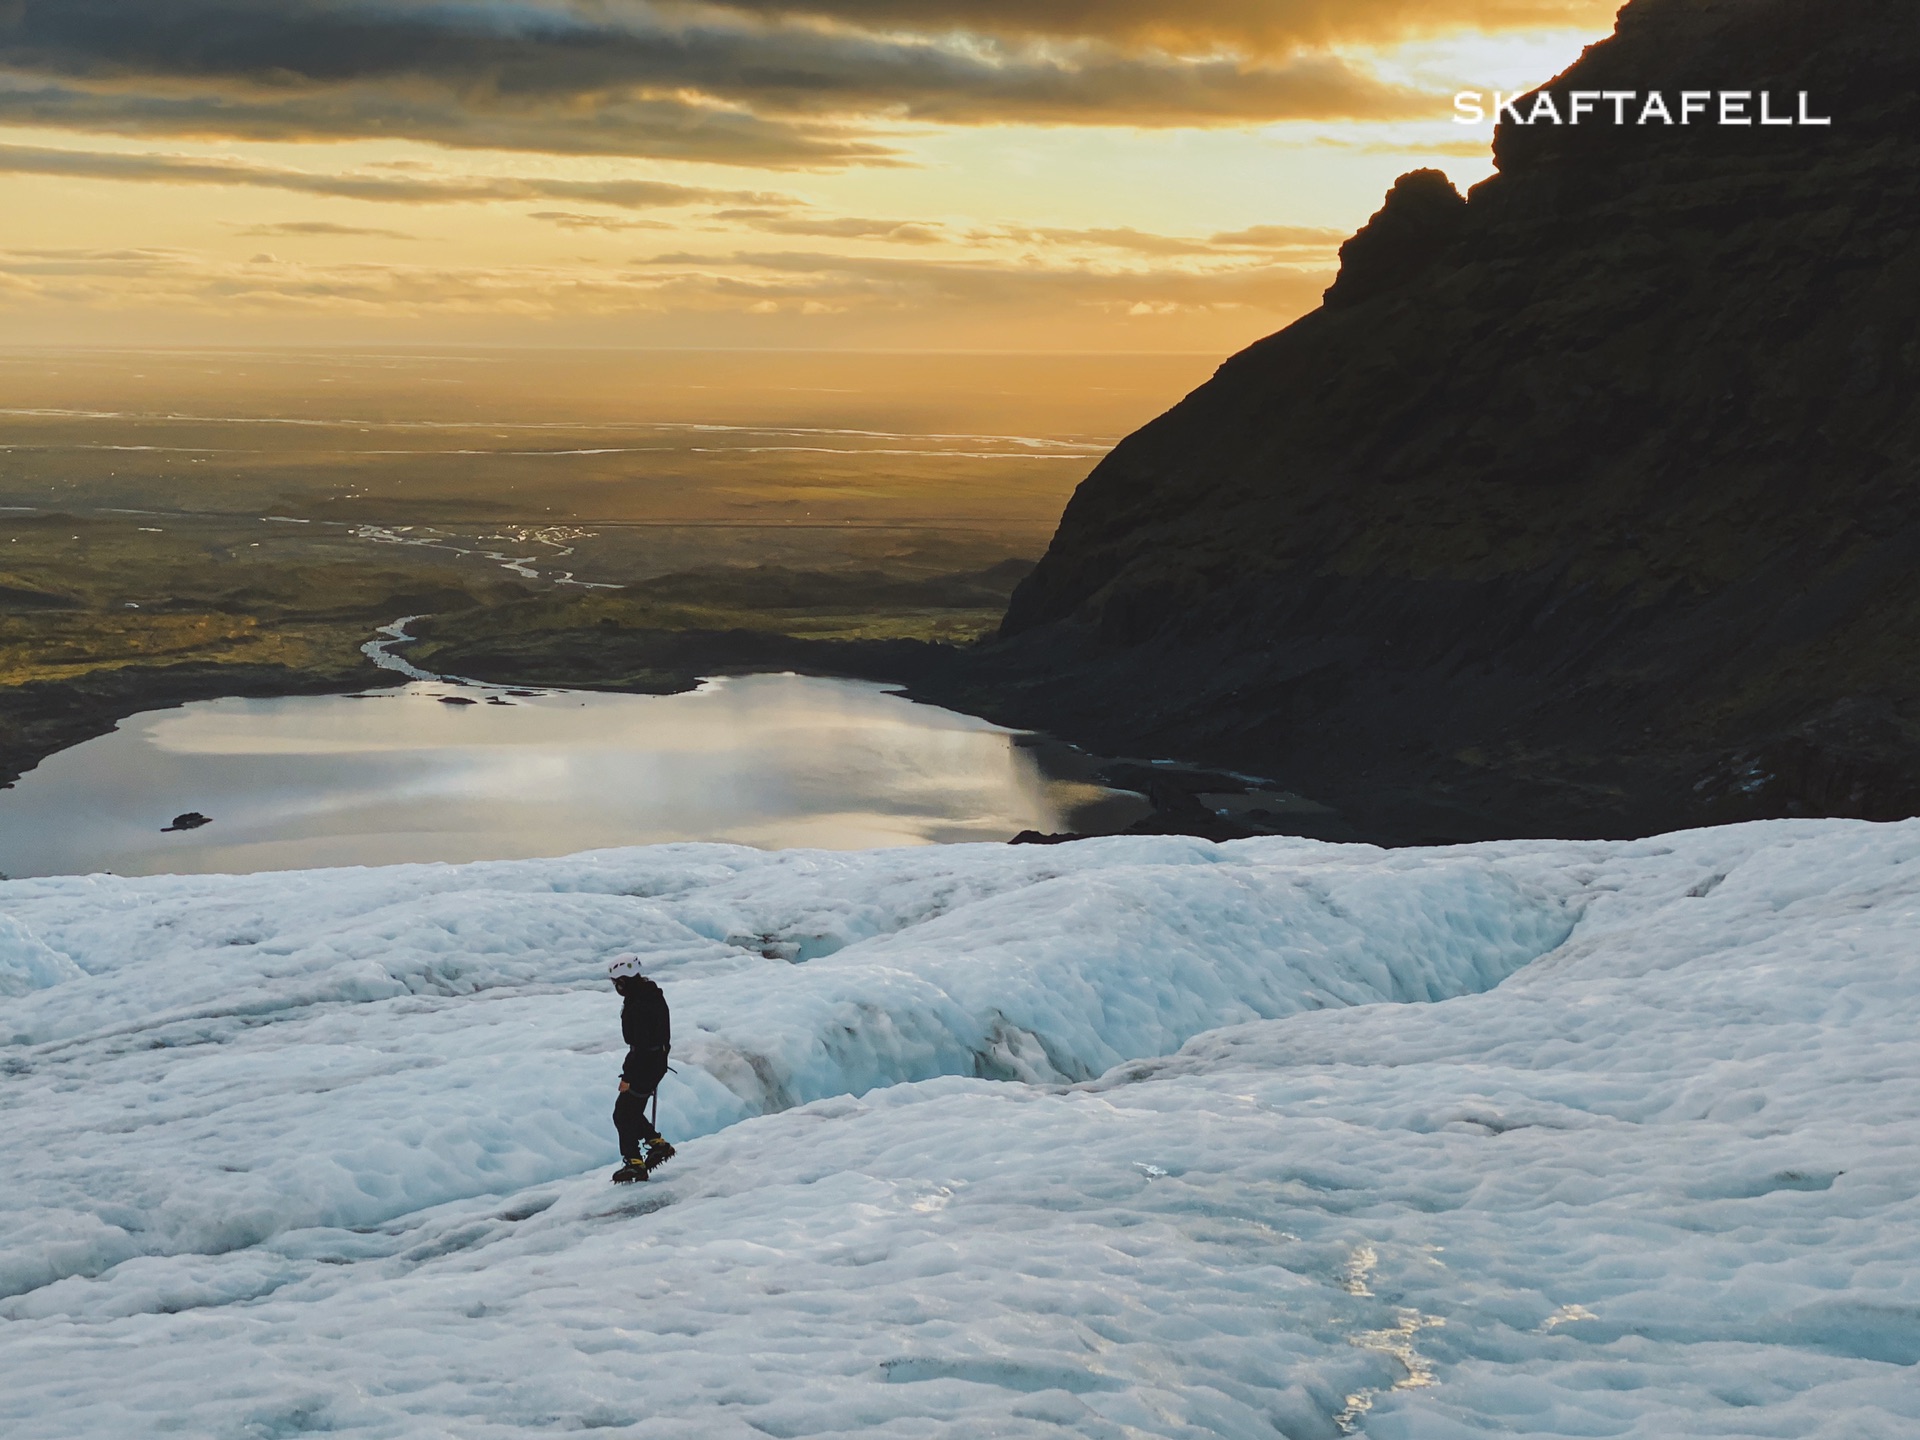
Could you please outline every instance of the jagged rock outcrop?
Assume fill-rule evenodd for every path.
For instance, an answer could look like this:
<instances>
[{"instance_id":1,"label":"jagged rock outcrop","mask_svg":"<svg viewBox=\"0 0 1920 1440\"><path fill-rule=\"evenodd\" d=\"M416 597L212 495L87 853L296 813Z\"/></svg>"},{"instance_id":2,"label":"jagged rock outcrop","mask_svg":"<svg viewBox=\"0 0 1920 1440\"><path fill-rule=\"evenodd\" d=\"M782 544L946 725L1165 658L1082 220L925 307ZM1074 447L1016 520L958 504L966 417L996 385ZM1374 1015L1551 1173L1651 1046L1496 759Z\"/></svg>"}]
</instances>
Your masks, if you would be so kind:
<instances>
[{"instance_id":1,"label":"jagged rock outcrop","mask_svg":"<svg viewBox=\"0 0 1920 1440\"><path fill-rule=\"evenodd\" d=\"M1445 172L1424 168L1401 177L1369 223L1340 247L1340 268L1335 282L1325 293L1324 302L1329 308L1346 307L1406 285L1436 262L1465 229L1468 205Z\"/></svg>"},{"instance_id":2,"label":"jagged rock outcrop","mask_svg":"<svg viewBox=\"0 0 1920 1440\"><path fill-rule=\"evenodd\" d=\"M1632 0L1609 38L1549 87L1563 115L1575 91L1769 90L1776 115L1799 104L1829 126L1614 125L1608 101L1578 125L1501 126L1497 174L1462 203L1434 172L1406 177L1345 257L1326 306L1227 362L1209 384L1115 449L1074 496L1046 558L1015 594L1000 636L940 693L1005 720L1047 728L1112 753L1166 755L1257 772L1339 810L1324 832L1407 842L1514 834L1623 835L1712 820L1801 813L1893 817L1920 810L1920 28L1912 0Z\"/></svg>"}]
</instances>

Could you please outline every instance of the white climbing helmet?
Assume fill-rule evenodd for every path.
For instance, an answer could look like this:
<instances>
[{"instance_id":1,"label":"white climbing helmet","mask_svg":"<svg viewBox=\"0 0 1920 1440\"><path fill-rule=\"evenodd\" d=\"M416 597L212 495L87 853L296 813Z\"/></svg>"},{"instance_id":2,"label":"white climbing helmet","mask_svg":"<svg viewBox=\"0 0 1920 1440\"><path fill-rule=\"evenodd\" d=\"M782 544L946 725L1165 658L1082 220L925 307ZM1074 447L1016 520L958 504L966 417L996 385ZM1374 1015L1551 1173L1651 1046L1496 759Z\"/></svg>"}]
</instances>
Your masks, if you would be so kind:
<instances>
[{"instance_id":1,"label":"white climbing helmet","mask_svg":"<svg viewBox=\"0 0 1920 1440\"><path fill-rule=\"evenodd\" d=\"M636 954L624 953L612 958L608 966L609 975L614 979L634 977L643 973L640 959Z\"/></svg>"}]
</instances>

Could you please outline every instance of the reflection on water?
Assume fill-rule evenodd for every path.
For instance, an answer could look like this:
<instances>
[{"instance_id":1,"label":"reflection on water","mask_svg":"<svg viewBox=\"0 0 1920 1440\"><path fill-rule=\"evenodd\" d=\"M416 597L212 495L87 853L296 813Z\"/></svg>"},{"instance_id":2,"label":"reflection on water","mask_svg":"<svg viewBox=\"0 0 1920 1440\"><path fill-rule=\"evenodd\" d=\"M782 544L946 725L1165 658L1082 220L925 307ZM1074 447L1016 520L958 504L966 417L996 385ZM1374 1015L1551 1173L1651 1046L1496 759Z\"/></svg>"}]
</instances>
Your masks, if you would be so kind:
<instances>
[{"instance_id":1,"label":"reflection on water","mask_svg":"<svg viewBox=\"0 0 1920 1440\"><path fill-rule=\"evenodd\" d=\"M907 701L875 684L784 675L712 680L696 691L668 697L556 691L534 695L422 682L365 696L226 699L134 716L113 733L54 756L0 796L0 871L11 874L207 872L546 856L606 846L692 840L838 848L1005 839L1022 829L1063 830L1065 813L1099 795L1092 787L1049 780L1013 734L975 718ZM173 816L195 810L213 819L205 828L162 834Z\"/></svg>"}]
</instances>

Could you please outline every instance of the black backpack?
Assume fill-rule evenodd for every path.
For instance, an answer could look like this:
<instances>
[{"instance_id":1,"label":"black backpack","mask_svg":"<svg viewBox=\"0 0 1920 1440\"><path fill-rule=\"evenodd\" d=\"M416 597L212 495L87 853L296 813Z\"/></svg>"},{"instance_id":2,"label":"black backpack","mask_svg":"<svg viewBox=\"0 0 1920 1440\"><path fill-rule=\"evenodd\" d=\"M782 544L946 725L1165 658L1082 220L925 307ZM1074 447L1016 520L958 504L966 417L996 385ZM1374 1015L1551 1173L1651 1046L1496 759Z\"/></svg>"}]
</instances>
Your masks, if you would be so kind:
<instances>
[{"instance_id":1,"label":"black backpack","mask_svg":"<svg viewBox=\"0 0 1920 1440\"><path fill-rule=\"evenodd\" d=\"M663 993L657 984L645 976L634 976L627 979L622 1016L623 1037L630 1048L638 1050L669 1050L671 1042L670 1010Z\"/></svg>"}]
</instances>

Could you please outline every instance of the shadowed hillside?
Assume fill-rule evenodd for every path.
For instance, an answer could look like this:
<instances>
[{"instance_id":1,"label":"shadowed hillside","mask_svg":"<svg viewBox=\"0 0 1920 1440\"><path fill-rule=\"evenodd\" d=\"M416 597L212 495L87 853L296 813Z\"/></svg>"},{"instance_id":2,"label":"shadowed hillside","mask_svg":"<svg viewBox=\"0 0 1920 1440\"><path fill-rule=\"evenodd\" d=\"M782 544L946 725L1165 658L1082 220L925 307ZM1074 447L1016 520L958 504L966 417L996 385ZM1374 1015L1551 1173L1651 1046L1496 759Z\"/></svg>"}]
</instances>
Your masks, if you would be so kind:
<instances>
[{"instance_id":1,"label":"shadowed hillside","mask_svg":"<svg viewBox=\"0 0 1920 1440\"><path fill-rule=\"evenodd\" d=\"M1435 171L1405 176L1367 229L1350 241L1324 308L1228 361L1208 385L1119 446L1074 495L1046 558L1015 594L1000 634L943 696L1116 753L1167 755L1256 771L1338 809L1322 832L1409 841L1519 834L1624 835L1713 820L1784 814L1910 815L1920 802L1920 187L1920 10L1906 0L1633 0L1611 37L1550 86L1564 113L1573 90L1771 89L1777 114L1804 90L1829 127L1616 126L1611 123L1500 129L1498 174L1462 201Z\"/></svg>"}]
</instances>

